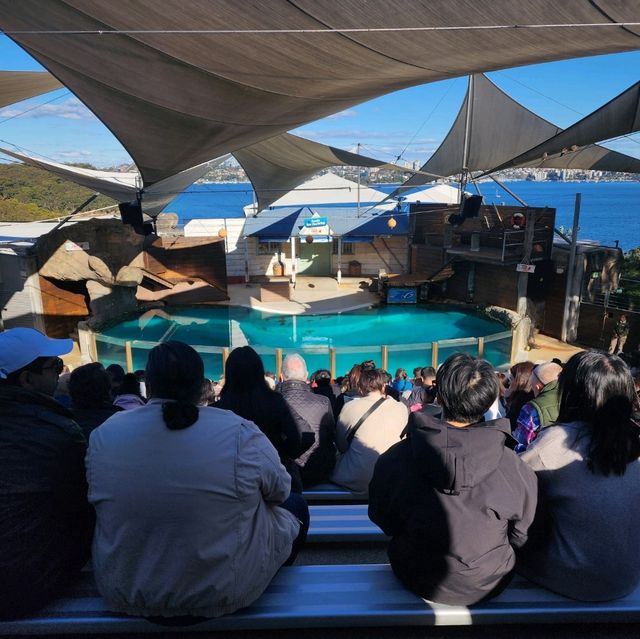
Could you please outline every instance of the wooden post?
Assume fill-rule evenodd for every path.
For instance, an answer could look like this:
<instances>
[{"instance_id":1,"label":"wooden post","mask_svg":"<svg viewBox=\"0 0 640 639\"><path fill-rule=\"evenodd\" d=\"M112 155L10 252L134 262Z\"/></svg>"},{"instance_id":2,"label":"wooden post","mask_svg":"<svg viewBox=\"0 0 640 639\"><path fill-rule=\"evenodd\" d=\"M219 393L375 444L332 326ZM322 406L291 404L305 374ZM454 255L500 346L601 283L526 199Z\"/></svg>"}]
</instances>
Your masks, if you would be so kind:
<instances>
[{"instance_id":1,"label":"wooden post","mask_svg":"<svg viewBox=\"0 0 640 639\"><path fill-rule=\"evenodd\" d=\"M223 375L226 368L226 363L229 356L229 348L227 347L223 347L222 352L222 361Z\"/></svg>"},{"instance_id":2,"label":"wooden post","mask_svg":"<svg viewBox=\"0 0 640 639\"><path fill-rule=\"evenodd\" d=\"M282 348L276 348L275 351L276 376L277 381L281 379L283 355Z\"/></svg>"},{"instance_id":3,"label":"wooden post","mask_svg":"<svg viewBox=\"0 0 640 639\"><path fill-rule=\"evenodd\" d=\"M439 346L437 341L433 341L435 342L432 342L432 364L431 364L434 369L437 369L438 365L438 350Z\"/></svg>"},{"instance_id":4,"label":"wooden post","mask_svg":"<svg viewBox=\"0 0 640 639\"><path fill-rule=\"evenodd\" d=\"M485 343L485 338L483 337L479 337L477 347L478 345L478 355L477 355L479 359L483 359L484 357Z\"/></svg>"},{"instance_id":5,"label":"wooden post","mask_svg":"<svg viewBox=\"0 0 640 639\"><path fill-rule=\"evenodd\" d=\"M132 348L131 341L125 341L125 355L127 372L132 374L133 370L133 365Z\"/></svg>"},{"instance_id":6,"label":"wooden post","mask_svg":"<svg viewBox=\"0 0 640 639\"><path fill-rule=\"evenodd\" d=\"M381 349L381 368L384 370L388 370L388 346L382 344Z\"/></svg>"},{"instance_id":7,"label":"wooden post","mask_svg":"<svg viewBox=\"0 0 640 639\"><path fill-rule=\"evenodd\" d=\"M329 368L332 382L334 379L335 381L337 368L336 363L336 347L329 347Z\"/></svg>"},{"instance_id":8,"label":"wooden post","mask_svg":"<svg viewBox=\"0 0 640 639\"><path fill-rule=\"evenodd\" d=\"M518 353L518 345L516 337L516 332L514 328L512 328L512 341L510 359L510 366L515 364L516 357Z\"/></svg>"},{"instance_id":9,"label":"wooden post","mask_svg":"<svg viewBox=\"0 0 640 639\"><path fill-rule=\"evenodd\" d=\"M565 300L563 311L561 330L561 342L574 341L576 338L576 326L575 318L579 300L579 292L575 290L574 272L575 268L581 203L581 193L576 193L575 201L571 240L566 279Z\"/></svg>"}]
</instances>

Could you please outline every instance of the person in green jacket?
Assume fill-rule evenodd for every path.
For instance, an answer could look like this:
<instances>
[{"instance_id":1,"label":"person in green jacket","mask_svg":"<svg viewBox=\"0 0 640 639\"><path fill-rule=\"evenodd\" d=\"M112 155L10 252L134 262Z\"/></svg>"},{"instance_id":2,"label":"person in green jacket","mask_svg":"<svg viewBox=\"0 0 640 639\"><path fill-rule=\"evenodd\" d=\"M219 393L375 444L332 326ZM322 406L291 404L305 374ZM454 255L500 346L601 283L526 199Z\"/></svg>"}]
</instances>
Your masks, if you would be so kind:
<instances>
[{"instance_id":1,"label":"person in green jacket","mask_svg":"<svg viewBox=\"0 0 640 639\"><path fill-rule=\"evenodd\" d=\"M539 431L553 423L557 420L559 407L558 384L558 378L562 368L559 364L552 362L546 362L535 367L531 374L531 387L535 397L523 406L518 417L516 427L513 432L513 437L519 442L515 449L519 453L524 452L529 444L535 439Z\"/></svg>"}]
</instances>

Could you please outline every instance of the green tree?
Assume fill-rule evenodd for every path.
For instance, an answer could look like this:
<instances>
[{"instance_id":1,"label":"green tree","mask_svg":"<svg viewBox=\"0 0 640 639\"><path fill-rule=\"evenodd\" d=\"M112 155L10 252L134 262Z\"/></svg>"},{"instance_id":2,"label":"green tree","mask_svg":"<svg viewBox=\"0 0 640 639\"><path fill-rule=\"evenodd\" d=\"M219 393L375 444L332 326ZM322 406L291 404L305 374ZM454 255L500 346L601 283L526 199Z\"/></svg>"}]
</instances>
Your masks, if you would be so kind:
<instances>
[{"instance_id":1,"label":"green tree","mask_svg":"<svg viewBox=\"0 0 640 639\"><path fill-rule=\"evenodd\" d=\"M0 214L0 220L23 221L53 217L69 214L83 202L90 197L92 191L61 178L49 172L22 164L0 164L0 200L11 200L16 201L8 205L4 205ZM113 199L101 195L91 203L91 208L100 208L115 204ZM32 205L36 208L18 207L15 202L25 205ZM47 212L43 217L42 211Z\"/></svg>"}]
</instances>

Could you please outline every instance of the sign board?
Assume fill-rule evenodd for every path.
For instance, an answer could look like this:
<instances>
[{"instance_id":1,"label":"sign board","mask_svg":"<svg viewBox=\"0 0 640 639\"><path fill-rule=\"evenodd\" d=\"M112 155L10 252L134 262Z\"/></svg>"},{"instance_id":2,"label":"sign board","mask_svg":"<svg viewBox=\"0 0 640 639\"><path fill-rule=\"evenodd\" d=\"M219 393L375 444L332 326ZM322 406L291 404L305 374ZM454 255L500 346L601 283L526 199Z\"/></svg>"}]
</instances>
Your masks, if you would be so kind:
<instances>
[{"instance_id":1,"label":"sign board","mask_svg":"<svg viewBox=\"0 0 640 639\"><path fill-rule=\"evenodd\" d=\"M517 272L528 273L534 273L536 268L535 265L531 264L517 264L516 268Z\"/></svg>"},{"instance_id":2,"label":"sign board","mask_svg":"<svg viewBox=\"0 0 640 639\"><path fill-rule=\"evenodd\" d=\"M387 303L392 304L417 304L417 287L389 287L387 290Z\"/></svg>"},{"instance_id":3,"label":"sign board","mask_svg":"<svg viewBox=\"0 0 640 639\"><path fill-rule=\"evenodd\" d=\"M90 246L90 242L74 242L70 240L66 240L64 244L65 251L69 252L74 251L85 251L89 250Z\"/></svg>"},{"instance_id":4,"label":"sign board","mask_svg":"<svg viewBox=\"0 0 640 639\"><path fill-rule=\"evenodd\" d=\"M304 228L313 228L317 227L328 226L328 218L319 216L317 217L313 217L304 219Z\"/></svg>"},{"instance_id":5,"label":"sign board","mask_svg":"<svg viewBox=\"0 0 640 639\"><path fill-rule=\"evenodd\" d=\"M315 242L317 237L319 241L328 241L327 239L319 240L320 236L329 239L330 233L327 217L315 216L313 217L304 219L303 223L304 225L300 232L300 235L309 236L313 236Z\"/></svg>"}]
</instances>

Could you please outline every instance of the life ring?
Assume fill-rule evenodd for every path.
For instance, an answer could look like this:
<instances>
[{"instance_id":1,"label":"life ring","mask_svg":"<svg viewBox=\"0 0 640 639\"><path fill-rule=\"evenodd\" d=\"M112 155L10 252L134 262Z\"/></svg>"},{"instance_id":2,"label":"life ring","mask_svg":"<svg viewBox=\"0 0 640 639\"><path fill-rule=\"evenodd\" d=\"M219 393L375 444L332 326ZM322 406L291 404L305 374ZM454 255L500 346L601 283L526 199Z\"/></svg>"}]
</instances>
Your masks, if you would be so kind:
<instances>
[{"instance_id":1,"label":"life ring","mask_svg":"<svg viewBox=\"0 0 640 639\"><path fill-rule=\"evenodd\" d=\"M511 224L514 230L523 230L526 225L526 216L522 213L516 212L511 216L510 221Z\"/></svg>"}]
</instances>

